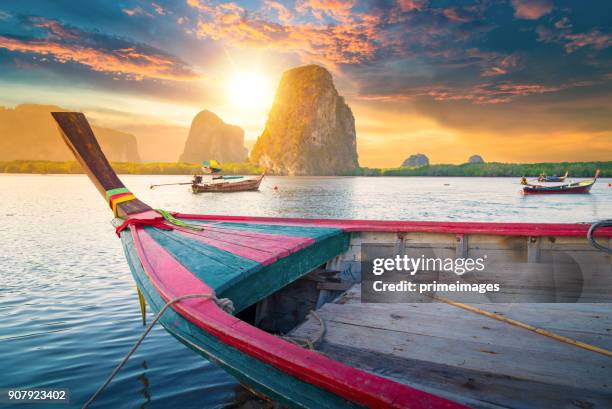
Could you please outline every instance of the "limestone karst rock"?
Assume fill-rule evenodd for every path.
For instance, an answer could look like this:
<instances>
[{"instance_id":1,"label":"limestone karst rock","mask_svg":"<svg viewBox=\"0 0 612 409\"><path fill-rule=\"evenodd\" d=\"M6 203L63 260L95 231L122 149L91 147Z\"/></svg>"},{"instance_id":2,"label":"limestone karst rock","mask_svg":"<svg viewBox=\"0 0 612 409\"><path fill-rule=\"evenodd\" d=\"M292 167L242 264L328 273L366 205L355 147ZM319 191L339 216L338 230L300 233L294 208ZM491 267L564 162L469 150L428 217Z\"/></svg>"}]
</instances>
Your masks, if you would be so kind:
<instances>
[{"instance_id":1,"label":"limestone karst rock","mask_svg":"<svg viewBox=\"0 0 612 409\"><path fill-rule=\"evenodd\" d=\"M251 154L251 161L277 174L292 175L337 175L349 173L359 166L356 145L355 121L351 110L334 86L332 76L325 68L315 65L308 65L286 71L282 77L264 131L257 141Z\"/></svg>"},{"instance_id":2,"label":"limestone karst rock","mask_svg":"<svg viewBox=\"0 0 612 409\"><path fill-rule=\"evenodd\" d=\"M468 162L468 163L473 164L478 164L485 163L484 159L479 155L473 155L469 157Z\"/></svg>"},{"instance_id":3,"label":"limestone karst rock","mask_svg":"<svg viewBox=\"0 0 612 409\"><path fill-rule=\"evenodd\" d=\"M406 160L405 159L401 166L404 167L415 167L428 166L429 164L429 160L427 156L423 154L420 153L409 156Z\"/></svg>"},{"instance_id":4,"label":"limestone karst rock","mask_svg":"<svg viewBox=\"0 0 612 409\"><path fill-rule=\"evenodd\" d=\"M0 160L30 160L63 161L74 160L74 157L62 140L57 126L50 113L54 111L67 111L57 106L30 104L24 104L11 108L0 107ZM98 140L104 152L111 161L124 162L141 162L136 139L134 135L108 128L92 126Z\"/></svg>"},{"instance_id":5,"label":"limestone karst rock","mask_svg":"<svg viewBox=\"0 0 612 409\"><path fill-rule=\"evenodd\" d=\"M244 130L238 126L226 124L222 119L215 114L207 110L203 110L194 117L191 126L184 150L179 160L182 162L199 163L208 159L214 159L222 162L244 162L247 158L247 150L244 146Z\"/></svg>"}]
</instances>

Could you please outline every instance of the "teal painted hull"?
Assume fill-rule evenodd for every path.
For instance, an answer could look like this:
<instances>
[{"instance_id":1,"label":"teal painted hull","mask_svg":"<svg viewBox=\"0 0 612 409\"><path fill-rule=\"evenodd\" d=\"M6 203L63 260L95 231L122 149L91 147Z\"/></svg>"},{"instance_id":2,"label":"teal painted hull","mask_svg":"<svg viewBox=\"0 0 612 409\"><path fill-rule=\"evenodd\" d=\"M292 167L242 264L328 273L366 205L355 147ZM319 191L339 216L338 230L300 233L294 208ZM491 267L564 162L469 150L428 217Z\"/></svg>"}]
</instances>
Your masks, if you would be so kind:
<instances>
[{"instance_id":1,"label":"teal painted hull","mask_svg":"<svg viewBox=\"0 0 612 409\"><path fill-rule=\"evenodd\" d=\"M171 309L165 313L160 322L168 332L184 344L213 363L222 367L246 386L288 407L295 408L355 408L362 407L310 384L301 381L273 367L247 355L225 344L188 321ZM154 313L158 312L164 305L164 301L148 279L136 252L130 232L126 231L122 233L123 246L134 280Z\"/></svg>"}]
</instances>

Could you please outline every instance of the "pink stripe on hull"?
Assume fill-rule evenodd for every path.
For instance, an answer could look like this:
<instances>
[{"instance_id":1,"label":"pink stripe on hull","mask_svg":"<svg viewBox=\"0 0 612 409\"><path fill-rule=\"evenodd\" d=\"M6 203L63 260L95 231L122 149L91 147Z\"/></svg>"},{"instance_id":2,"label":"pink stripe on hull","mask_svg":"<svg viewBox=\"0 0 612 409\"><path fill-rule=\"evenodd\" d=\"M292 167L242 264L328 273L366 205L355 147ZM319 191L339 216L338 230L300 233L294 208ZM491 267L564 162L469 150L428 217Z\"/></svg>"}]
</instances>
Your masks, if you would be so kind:
<instances>
[{"instance_id":1,"label":"pink stripe on hull","mask_svg":"<svg viewBox=\"0 0 612 409\"><path fill-rule=\"evenodd\" d=\"M247 355L273 366L289 375L340 396L350 401L373 408L450 409L469 409L465 406L400 383L340 363L320 354L302 348L258 329L222 311L213 300L190 299L177 303L171 308L187 320L221 341ZM183 295L197 293L215 293L175 259L142 228L132 225L130 230L134 239L134 244L146 275L164 300L168 301L173 298Z\"/></svg>"},{"instance_id":2,"label":"pink stripe on hull","mask_svg":"<svg viewBox=\"0 0 612 409\"><path fill-rule=\"evenodd\" d=\"M229 252L238 256L258 262L265 266L270 264L279 259L315 243L315 239L304 237L274 235L263 233L256 233L250 232L245 234L244 231L225 229L220 229L207 227L203 230L197 231L180 228L174 228L181 234L185 236L198 241Z\"/></svg>"},{"instance_id":3,"label":"pink stripe on hull","mask_svg":"<svg viewBox=\"0 0 612 409\"><path fill-rule=\"evenodd\" d=\"M409 232L467 234L479 234L509 236L544 236L585 237L590 226L589 224L533 223L468 222L394 221L354 220L324 219L311 219L241 216L201 215L176 213L175 217L182 219L203 220L221 222L235 222L259 224L263 223L268 224L290 225L339 228L346 232ZM600 228L596 233L596 237L612 237L612 228Z\"/></svg>"}]
</instances>

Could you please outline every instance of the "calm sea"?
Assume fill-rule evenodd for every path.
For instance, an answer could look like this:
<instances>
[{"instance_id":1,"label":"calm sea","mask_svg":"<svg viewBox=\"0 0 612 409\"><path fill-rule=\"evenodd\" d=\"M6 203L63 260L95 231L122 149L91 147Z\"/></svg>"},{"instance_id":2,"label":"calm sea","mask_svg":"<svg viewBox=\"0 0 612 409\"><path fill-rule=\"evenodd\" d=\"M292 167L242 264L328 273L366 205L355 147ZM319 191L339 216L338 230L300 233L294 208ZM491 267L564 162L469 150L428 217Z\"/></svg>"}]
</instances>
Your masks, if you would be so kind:
<instances>
[{"instance_id":1,"label":"calm sea","mask_svg":"<svg viewBox=\"0 0 612 409\"><path fill-rule=\"evenodd\" d=\"M69 388L71 395L70 405L57 407L79 407L97 388L142 332L136 292L118 240L110 224L110 211L86 177L79 175L44 176L32 175L0 175L0 388ZM149 189L150 183L165 183L189 180L184 176L123 176L124 182L137 196L155 207L191 213L369 219L542 222L588 222L612 217L612 180L600 179L589 195L522 196L517 178L266 178L259 192L192 195L187 185ZM151 334L97 403L96 408L198 408L238 406L248 395L233 378L189 350L158 327ZM20 403L15 408L29 407Z\"/></svg>"}]
</instances>

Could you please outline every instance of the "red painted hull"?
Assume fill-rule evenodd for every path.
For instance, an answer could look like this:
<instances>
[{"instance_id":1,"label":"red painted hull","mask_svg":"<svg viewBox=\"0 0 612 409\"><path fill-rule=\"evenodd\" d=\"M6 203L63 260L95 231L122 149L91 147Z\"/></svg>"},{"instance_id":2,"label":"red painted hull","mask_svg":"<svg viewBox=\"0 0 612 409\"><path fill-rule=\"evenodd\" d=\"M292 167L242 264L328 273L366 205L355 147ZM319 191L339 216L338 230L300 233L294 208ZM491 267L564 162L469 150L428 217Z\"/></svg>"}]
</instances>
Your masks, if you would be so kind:
<instances>
[{"instance_id":1,"label":"red painted hull","mask_svg":"<svg viewBox=\"0 0 612 409\"><path fill-rule=\"evenodd\" d=\"M118 229L138 286L157 313L167 301L192 294L206 295L205 299L186 299L172 306L173 314L164 316L164 325L171 333L193 338L199 349L206 352L214 361L241 376L247 384L262 385L261 392L275 395L295 407L351 407L433 409L462 409L466 406L375 373L344 364L324 355L301 347L252 325L227 312L213 298L220 289L226 294L237 286L243 292L233 299L248 306L249 297L261 299L292 280L346 251L350 243L344 240L353 232L388 232L396 236L406 232L468 234L514 236L566 236L585 237L590 226L585 224L467 223L302 219L232 216L208 216L173 214L155 211L148 205L134 198L112 205L115 216L126 219ZM64 139L107 202L109 193L127 190L106 160L84 115L64 112L52 114L61 128ZM589 189L597 178L599 171L593 181L568 185ZM597 232L599 237L612 237L612 229L602 229ZM185 221L201 220L201 227L184 225ZM314 239L322 244L310 252L306 252ZM284 262L275 270L262 267ZM293 254L298 254L295 260L286 260ZM269 226L253 226L263 221ZM329 400L315 400L321 396ZM197 231L186 231L187 226Z\"/></svg>"},{"instance_id":2,"label":"red painted hull","mask_svg":"<svg viewBox=\"0 0 612 409\"><path fill-rule=\"evenodd\" d=\"M539 186L535 185L525 186L523 189L524 194L588 194L595 182L594 180L587 184L581 182L572 184L557 186Z\"/></svg>"},{"instance_id":3,"label":"red painted hull","mask_svg":"<svg viewBox=\"0 0 612 409\"><path fill-rule=\"evenodd\" d=\"M583 186L575 188L561 189L536 189L524 188L523 190L525 194L586 194L590 193L591 186L593 185L589 185L584 187Z\"/></svg>"}]
</instances>

